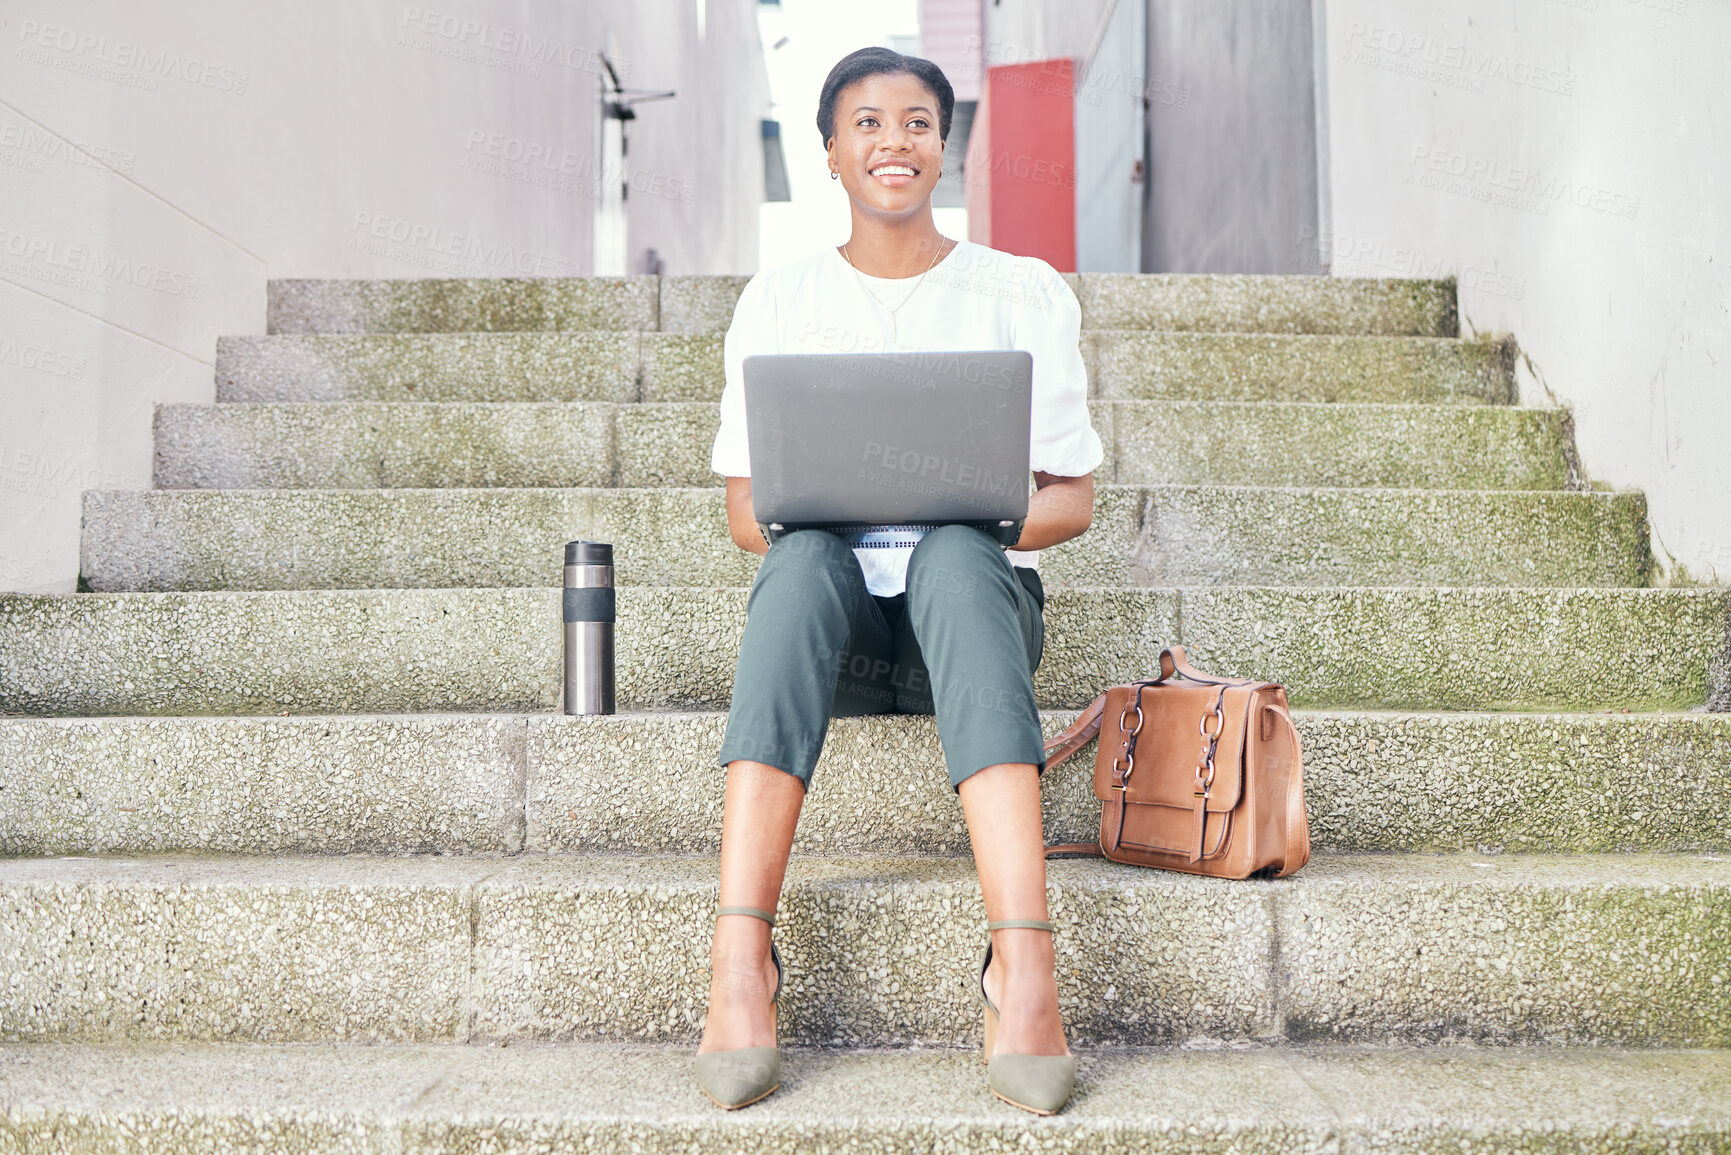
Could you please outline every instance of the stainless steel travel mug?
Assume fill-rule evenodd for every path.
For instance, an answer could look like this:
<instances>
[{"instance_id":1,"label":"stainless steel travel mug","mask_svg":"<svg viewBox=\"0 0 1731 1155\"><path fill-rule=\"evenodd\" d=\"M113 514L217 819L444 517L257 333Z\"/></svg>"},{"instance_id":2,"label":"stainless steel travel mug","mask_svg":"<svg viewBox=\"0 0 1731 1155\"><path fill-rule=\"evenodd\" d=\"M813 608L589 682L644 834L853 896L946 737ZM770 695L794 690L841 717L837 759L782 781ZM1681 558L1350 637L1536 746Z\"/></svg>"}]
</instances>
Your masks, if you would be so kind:
<instances>
[{"instance_id":1,"label":"stainless steel travel mug","mask_svg":"<svg viewBox=\"0 0 1731 1155\"><path fill-rule=\"evenodd\" d=\"M564 712L569 715L615 714L614 628L616 619L612 544L579 540L566 543L563 574L564 668Z\"/></svg>"}]
</instances>

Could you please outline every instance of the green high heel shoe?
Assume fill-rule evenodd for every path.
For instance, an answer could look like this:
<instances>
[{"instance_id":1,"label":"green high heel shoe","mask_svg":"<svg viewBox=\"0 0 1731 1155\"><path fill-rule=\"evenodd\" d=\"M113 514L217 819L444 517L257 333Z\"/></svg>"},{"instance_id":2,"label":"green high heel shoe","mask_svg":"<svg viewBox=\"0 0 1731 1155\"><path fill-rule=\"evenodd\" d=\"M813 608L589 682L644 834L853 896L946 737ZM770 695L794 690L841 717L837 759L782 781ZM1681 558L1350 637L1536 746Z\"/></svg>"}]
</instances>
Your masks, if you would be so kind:
<instances>
[{"instance_id":1,"label":"green high heel shoe","mask_svg":"<svg viewBox=\"0 0 1731 1155\"><path fill-rule=\"evenodd\" d=\"M700 1090L724 1109L734 1110L761 1100L779 1087L782 1063L779 1047L772 1046L744 1048L696 1054L695 1073ZM755 908L730 906L718 908L717 917L728 915L745 915L762 919L774 927L776 921L773 914ZM776 988L771 1000L773 1017L783 984L783 968L781 960L772 940L769 951L777 973Z\"/></svg>"},{"instance_id":2,"label":"green high heel shoe","mask_svg":"<svg viewBox=\"0 0 1731 1155\"><path fill-rule=\"evenodd\" d=\"M1014 1106L1041 1116L1056 1114L1066 1104L1073 1090L1076 1064L1074 1055L1048 1056L1017 1054L993 1055L999 1024L999 1013L986 994L984 979L993 954L990 932L997 929L1020 928L1054 931L1053 923L1045 920L1001 920L988 923L988 943L981 964L980 993L985 1009L984 1045L983 1055L988 1065L988 1087L996 1097Z\"/></svg>"}]
</instances>

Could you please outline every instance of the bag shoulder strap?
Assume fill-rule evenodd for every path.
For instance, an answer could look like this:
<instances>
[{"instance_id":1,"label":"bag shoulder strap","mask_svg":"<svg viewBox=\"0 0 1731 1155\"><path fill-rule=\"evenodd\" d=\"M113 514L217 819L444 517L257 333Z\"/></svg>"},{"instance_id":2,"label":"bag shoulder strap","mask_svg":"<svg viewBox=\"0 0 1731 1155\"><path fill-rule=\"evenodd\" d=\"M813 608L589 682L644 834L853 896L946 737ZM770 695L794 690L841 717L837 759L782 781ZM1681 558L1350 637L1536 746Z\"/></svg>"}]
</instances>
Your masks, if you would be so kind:
<instances>
[{"instance_id":1,"label":"bag shoulder strap","mask_svg":"<svg viewBox=\"0 0 1731 1155\"><path fill-rule=\"evenodd\" d=\"M1048 770L1065 760L1097 736L1101 728L1106 695L1102 694L1091 703L1069 727L1045 743ZM1100 846L1096 843L1051 844L1044 848L1044 857L1083 855L1104 856Z\"/></svg>"},{"instance_id":2,"label":"bag shoulder strap","mask_svg":"<svg viewBox=\"0 0 1731 1155\"><path fill-rule=\"evenodd\" d=\"M1046 766L1048 770L1065 760L1097 736L1101 728L1106 695L1102 694L1091 703L1068 728L1045 742Z\"/></svg>"},{"instance_id":3,"label":"bag shoulder strap","mask_svg":"<svg viewBox=\"0 0 1731 1155\"><path fill-rule=\"evenodd\" d=\"M1306 864L1310 856L1310 838L1303 791L1302 748L1296 726L1286 707L1270 703L1265 710L1276 715L1283 723L1293 744L1295 760L1299 768L1289 781L1286 788L1285 852L1280 869L1274 877L1286 877Z\"/></svg>"}]
</instances>

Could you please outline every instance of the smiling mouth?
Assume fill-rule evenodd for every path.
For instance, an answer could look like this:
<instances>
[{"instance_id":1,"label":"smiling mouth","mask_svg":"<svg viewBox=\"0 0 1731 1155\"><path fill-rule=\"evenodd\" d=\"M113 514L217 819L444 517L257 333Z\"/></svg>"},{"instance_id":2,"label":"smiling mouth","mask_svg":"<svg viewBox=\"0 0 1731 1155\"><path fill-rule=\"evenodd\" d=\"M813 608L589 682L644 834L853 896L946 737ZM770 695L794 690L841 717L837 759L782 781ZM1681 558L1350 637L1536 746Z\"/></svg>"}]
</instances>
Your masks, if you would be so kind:
<instances>
[{"instance_id":1,"label":"smiling mouth","mask_svg":"<svg viewBox=\"0 0 1731 1155\"><path fill-rule=\"evenodd\" d=\"M886 162L873 167L867 172L881 183L897 186L909 183L918 175L918 171L914 166L901 162Z\"/></svg>"}]
</instances>

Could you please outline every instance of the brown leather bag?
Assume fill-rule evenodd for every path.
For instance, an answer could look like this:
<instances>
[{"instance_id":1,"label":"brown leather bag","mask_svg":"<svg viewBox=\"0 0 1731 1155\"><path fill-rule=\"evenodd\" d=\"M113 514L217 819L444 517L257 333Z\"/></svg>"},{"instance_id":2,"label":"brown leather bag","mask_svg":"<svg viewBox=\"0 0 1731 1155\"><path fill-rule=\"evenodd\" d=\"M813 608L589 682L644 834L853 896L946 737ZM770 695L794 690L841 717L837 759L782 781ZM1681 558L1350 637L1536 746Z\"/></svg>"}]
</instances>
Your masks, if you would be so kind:
<instances>
[{"instance_id":1,"label":"brown leather bag","mask_svg":"<svg viewBox=\"0 0 1731 1155\"><path fill-rule=\"evenodd\" d=\"M1047 846L1046 855L1098 854L1114 861L1237 880L1271 868L1284 878L1309 861L1309 837L1302 782L1302 752L1282 685L1246 679L1216 677L1191 669L1181 646L1162 651L1159 678L1111 687L1067 729L1046 743L1048 771L1099 735L1093 791L1103 804L1099 842Z\"/></svg>"}]
</instances>

